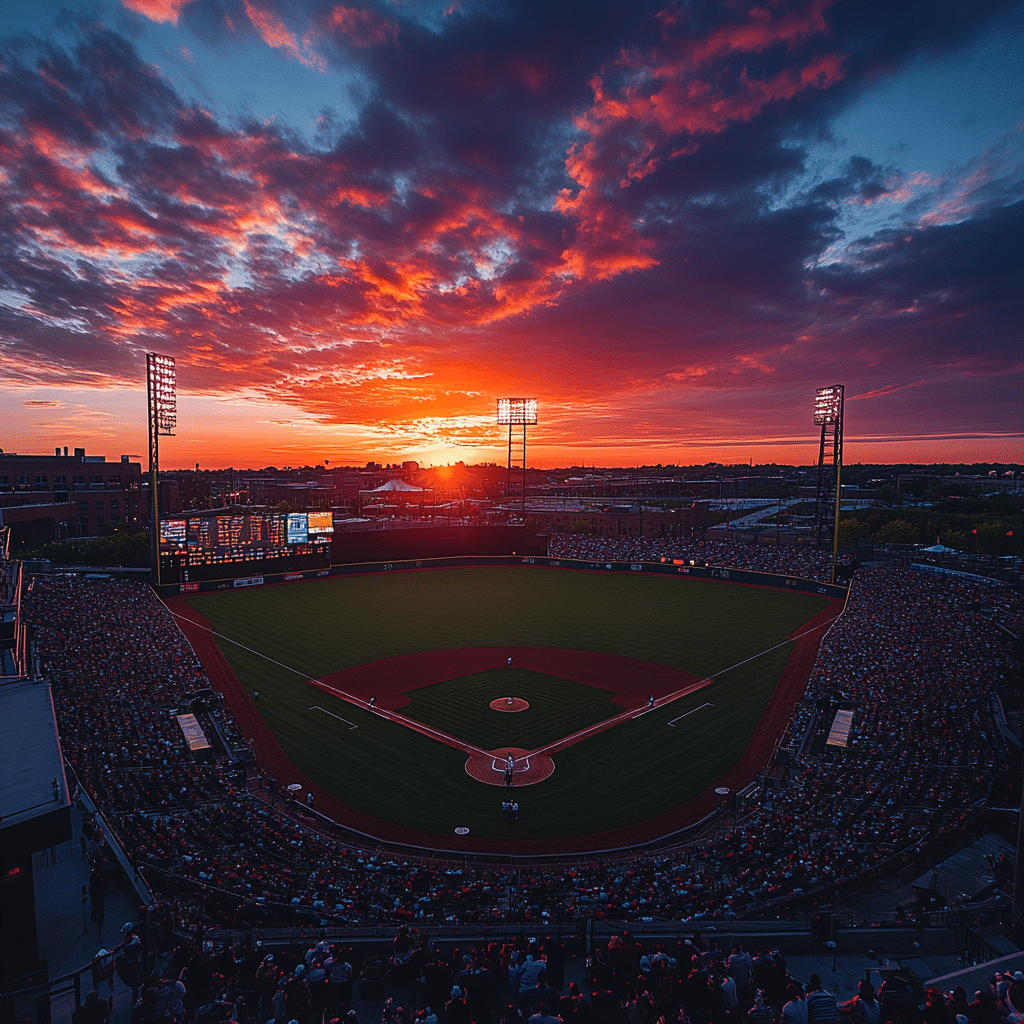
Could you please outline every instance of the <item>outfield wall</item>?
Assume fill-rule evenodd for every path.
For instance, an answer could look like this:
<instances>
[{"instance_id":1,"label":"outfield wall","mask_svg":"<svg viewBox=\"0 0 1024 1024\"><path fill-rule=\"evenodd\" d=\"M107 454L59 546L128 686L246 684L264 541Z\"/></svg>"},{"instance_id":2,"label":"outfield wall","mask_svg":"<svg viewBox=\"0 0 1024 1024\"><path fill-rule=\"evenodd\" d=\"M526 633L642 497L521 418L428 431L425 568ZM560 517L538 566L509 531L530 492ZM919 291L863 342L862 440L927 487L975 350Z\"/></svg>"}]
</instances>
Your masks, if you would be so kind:
<instances>
[{"instance_id":1,"label":"outfield wall","mask_svg":"<svg viewBox=\"0 0 1024 1024\"><path fill-rule=\"evenodd\" d=\"M724 580L734 583L792 589L842 599L847 597L847 588L800 577L731 568L683 565L675 562L650 562L592 561L541 556L467 556L364 562L333 566L329 569L299 571L169 585L159 588L162 596L168 596L297 582L321 578L426 569L471 566L539 566L598 572L642 572L666 575L685 575L695 578Z\"/></svg>"}]
</instances>

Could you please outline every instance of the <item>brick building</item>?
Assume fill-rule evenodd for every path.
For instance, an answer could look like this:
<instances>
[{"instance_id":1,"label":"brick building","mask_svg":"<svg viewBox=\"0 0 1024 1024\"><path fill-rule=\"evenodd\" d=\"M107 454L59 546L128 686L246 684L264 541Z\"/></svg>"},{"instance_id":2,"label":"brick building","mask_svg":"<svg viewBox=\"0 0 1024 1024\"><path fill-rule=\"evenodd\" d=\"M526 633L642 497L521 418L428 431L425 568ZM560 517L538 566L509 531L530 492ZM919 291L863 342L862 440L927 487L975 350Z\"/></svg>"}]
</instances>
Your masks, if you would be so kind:
<instances>
[{"instance_id":1,"label":"brick building","mask_svg":"<svg viewBox=\"0 0 1024 1024\"><path fill-rule=\"evenodd\" d=\"M134 529L145 520L149 494L143 495L141 466L124 455L118 462L107 462L103 456L87 456L84 448L75 448L70 455L65 447L52 456L28 455L0 452L0 508L7 512L5 519L19 539L42 540L95 535L122 526Z\"/></svg>"}]
</instances>

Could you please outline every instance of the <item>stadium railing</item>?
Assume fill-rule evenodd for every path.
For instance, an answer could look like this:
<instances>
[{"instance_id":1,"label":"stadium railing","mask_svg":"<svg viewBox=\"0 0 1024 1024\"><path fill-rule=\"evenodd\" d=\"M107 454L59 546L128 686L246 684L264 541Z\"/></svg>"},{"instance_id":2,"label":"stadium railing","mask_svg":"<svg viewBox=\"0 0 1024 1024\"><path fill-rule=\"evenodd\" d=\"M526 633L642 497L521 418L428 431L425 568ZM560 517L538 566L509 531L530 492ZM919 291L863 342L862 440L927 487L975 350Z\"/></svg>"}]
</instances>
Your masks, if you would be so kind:
<instances>
[{"instance_id":1,"label":"stadium railing","mask_svg":"<svg viewBox=\"0 0 1024 1024\"><path fill-rule=\"evenodd\" d=\"M66 758L64 762L67 776L73 781L78 800L92 813L101 824L107 845L120 865L141 902L148 905L154 902L154 897L150 888L135 866L125 850L118 834L101 812L82 783L70 762Z\"/></svg>"},{"instance_id":2,"label":"stadium railing","mask_svg":"<svg viewBox=\"0 0 1024 1024\"><path fill-rule=\"evenodd\" d=\"M49 1024L53 1021L70 1020L73 1012L83 1004L83 994L93 990L92 970L92 960L74 971L53 979L49 978L45 962L40 969L22 977L14 979L7 985L7 990L0 994L0 1022L33 1022L37 1024ZM107 952L116 956L123 948L122 943L110 948Z\"/></svg>"}]
</instances>

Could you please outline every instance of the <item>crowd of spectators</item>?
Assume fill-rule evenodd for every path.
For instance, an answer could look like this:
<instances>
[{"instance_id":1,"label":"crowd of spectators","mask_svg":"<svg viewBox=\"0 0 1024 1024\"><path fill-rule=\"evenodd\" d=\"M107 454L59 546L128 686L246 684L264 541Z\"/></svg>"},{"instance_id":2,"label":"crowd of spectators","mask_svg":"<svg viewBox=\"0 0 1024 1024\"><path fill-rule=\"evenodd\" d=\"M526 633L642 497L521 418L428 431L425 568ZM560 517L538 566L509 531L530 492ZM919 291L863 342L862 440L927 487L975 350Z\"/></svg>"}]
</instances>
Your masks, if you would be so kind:
<instances>
[{"instance_id":1,"label":"crowd of spectators","mask_svg":"<svg viewBox=\"0 0 1024 1024\"><path fill-rule=\"evenodd\" d=\"M877 990L870 979L861 980L855 992L831 992L816 973L797 978L778 949L745 950L740 942L723 947L712 937L695 932L668 942L639 943L628 930L594 946L582 979L567 982L567 950L559 938L517 936L513 941L442 947L400 927L389 951L317 940L303 952L277 951L263 956L250 940L217 951L206 944L178 946L168 958L166 943L145 943L138 952L143 982L131 1024L264 1024L356 1024L381 1011L381 1024L745 1024L1018 1024L1024 1019L1024 973L996 973L977 990L926 988L900 969L887 970ZM105 1006L98 990L90 993L72 1024L103 1022Z\"/></svg>"},{"instance_id":2,"label":"crowd of spectators","mask_svg":"<svg viewBox=\"0 0 1024 1024\"><path fill-rule=\"evenodd\" d=\"M1020 589L1007 587L994 590L986 593L984 610L989 609L995 620L1012 633L1019 639L1024 639L1024 595Z\"/></svg>"},{"instance_id":3,"label":"crowd of spectators","mask_svg":"<svg viewBox=\"0 0 1024 1024\"><path fill-rule=\"evenodd\" d=\"M569 558L592 561L653 562L680 560L698 565L740 569L801 577L830 583L832 576L832 552L820 551L810 547L782 546L752 543L746 539L709 538L686 539L626 537L606 537L583 534L554 534L549 542L549 556L559 558ZM844 554L841 561L848 561L850 557Z\"/></svg>"},{"instance_id":4,"label":"crowd of spectators","mask_svg":"<svg viewBox=\"0 0 1024 1024\"><path fill-rule=\"evenodd\" d=\"M173 717L209 686L203 669L164 606L142 584L73 577L36 577L28 605L38 652L50 676L65 754L134 863L158 891L181 899L201 892L226 920L275 921L285 912L302 912L312 921L352 925L398 920L421 926L504 920L512 912L539 926L584 915L613 921L704 920L786 912L787 905L908 862L930 843L961 835L988 800L1006 798L1005 749L991 712L991 692L1009 671L1009 646L987 618L979 614L977 583L890 568L857 572L846 611L824 639L807 688L783 742L789 760L714 837L662 853L521 872L508 867L457 866L360 849L300 824L251 787L227 753L243 743L225 706L209 699L210 728L225 739L214 762L196 764ZM848 746L837 759L823 743L835 707L854 710Z\"/></svg>"}]
</instances>

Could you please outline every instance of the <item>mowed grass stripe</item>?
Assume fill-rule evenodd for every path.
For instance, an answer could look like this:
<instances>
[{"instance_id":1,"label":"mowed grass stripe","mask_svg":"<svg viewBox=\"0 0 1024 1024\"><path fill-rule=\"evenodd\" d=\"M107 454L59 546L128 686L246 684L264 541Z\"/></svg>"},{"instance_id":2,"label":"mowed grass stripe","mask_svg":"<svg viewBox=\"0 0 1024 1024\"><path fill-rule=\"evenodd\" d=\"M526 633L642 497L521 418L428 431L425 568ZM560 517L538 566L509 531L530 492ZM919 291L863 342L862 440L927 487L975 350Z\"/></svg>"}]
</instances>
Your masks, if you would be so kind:
<instances>
[{"instance_id":1,"label":"mowed grass stripe","mask_svg":"<svg viewBox=\"0 0 1024 1024\"><path fill-rule=\"evenodd\" d=\"M827 604L819 595L737 586L722 582L636 573L599 574L530 567L471 567L344 578L192 597L189 602L225 634L318 679L346 667L422 651L469 647L534 646L595 650L665 664L704 677L777 643Z\"/></svg>"},{"instance_id":2,"label":"mowed grass stripe","mask_svg":"<svg viewBox=\"0 0 1024 1024\"><path fill-rule=\"evenodd\" d=\"M191 602L223 632L310 676L322 676L347 665L440 647L536 645L587 649L659 661L704 677L773 646L823 608L820 597L720 584L689 586L697 581L630 574L616 576L528 569L472 569L330 581L203 598ZM711 786L741 755L783 669L790 644L730 671L699 692L556 753L554 774L541 784L516 790L522 808L518 831L504 825L500 811L503 789L478 783L466 775L464 754L308 685L301 677L232 643L218 642L245 688L260 690L259 710L298 769L355 808L401 824L445 835L464 824L477 836L514 840L577 835L627 826L667 811ZM430 724L443 728L434 713L461 720L468 706L449 696L448 708L430 711ZM559 737L588 725L586 714L567 711ZM668 727L666 722L710 700L716 705ZM546 613L571 626L565 636L541 621ZM357 724L357 730L308 707L315 704ZM489 748L505 745L533 748L535 743L481 743L467 732L466 739ZM532 603L529 615L516 615L521 602ZM595 615L589 631L583 630L589 608ZM522 717L487 711L496 720ZM501 593L490 602L486 591L497 586ZM611 694L593 689L602 701ZM368 582L374 586L334 586Z\"/></svg>"},{"instance_id":3,"label":"mowed grass stripe","mask_svg":"<svg viewBox=\"0 0 1024 1024\"><path fill-rule=\"evenodd\" d=\"M618 714L624 709L611 703L613 693L529 670L512 668L486 671L410 692L411 703L401 709L401 713L486 750L509 746L533 750ZM525 699L531 705L526 710L512 713L491 709L490 702L503 699L510 695Z\"/></svg>"}]
</instances>

